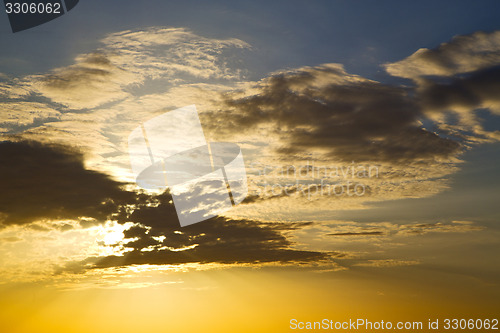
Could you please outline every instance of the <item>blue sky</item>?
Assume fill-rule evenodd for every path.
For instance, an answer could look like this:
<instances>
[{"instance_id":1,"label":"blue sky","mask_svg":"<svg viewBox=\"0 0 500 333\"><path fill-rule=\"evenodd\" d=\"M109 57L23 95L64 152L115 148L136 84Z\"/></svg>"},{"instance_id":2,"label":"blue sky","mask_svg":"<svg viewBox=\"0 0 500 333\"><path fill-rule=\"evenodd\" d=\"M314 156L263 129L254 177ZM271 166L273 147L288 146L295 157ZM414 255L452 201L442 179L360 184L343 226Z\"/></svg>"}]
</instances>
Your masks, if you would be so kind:
<instances>
[{"instance_id":1,"label":"blue sky","mask_svg":"<svg viewBox=\"0 0 500 333\"><path fill-rule=\"evenodd\" d=\"M11 33L6 14L0 16L0 31L2 43L2 53L0 59L0 72L16 75L44 71L58 66L71 64L75 55L94 49L98 40L108 33L125 30L159 26L186 27L196 33L208 37L226 38L230 37L242 39L254 47L252 56L245 59L245 65L251 70L251 79L258 79L275 70L332 62L344 63L348 72L380 80L390 80L378 66L383 63L400 60L422 47L434 47L456 35L467 34L480 30L491 31L500 27L500 3L496 1L420 1L416 2L388 1L174 1L133 1L113 0L109 1L81 0L76 10L47 24L16 34Z\"/></svg>"}]
</instances>

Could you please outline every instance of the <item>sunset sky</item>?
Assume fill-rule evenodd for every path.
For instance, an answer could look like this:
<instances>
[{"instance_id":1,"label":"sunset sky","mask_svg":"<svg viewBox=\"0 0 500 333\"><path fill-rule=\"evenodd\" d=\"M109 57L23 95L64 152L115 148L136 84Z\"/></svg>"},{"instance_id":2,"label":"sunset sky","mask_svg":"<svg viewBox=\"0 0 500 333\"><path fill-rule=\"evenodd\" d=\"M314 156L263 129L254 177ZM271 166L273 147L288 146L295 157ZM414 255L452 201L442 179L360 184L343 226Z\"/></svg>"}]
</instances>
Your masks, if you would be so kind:
<instances>
[{"instance_id":1,"label":"sunset sky","mask_svg":"<svg viewBox=\"0 0 500 333\"><path fill-rule=\"evenodd\" d=\"M422 321L450 318L499 319L500 299L500 1L176 1L82 0L73 10L50 22L22 32L12 33L6 13L0 16L0 333L114 332L291 332L290 319L306 322L323 320ZM130 133L144 122L169 111L195 104L207 141L238 143L246 165L248 196L241 204L209 220L181 228L170 191L152 191L138 187L130 162L128 140Z\"/></svg>"}]
</instances>

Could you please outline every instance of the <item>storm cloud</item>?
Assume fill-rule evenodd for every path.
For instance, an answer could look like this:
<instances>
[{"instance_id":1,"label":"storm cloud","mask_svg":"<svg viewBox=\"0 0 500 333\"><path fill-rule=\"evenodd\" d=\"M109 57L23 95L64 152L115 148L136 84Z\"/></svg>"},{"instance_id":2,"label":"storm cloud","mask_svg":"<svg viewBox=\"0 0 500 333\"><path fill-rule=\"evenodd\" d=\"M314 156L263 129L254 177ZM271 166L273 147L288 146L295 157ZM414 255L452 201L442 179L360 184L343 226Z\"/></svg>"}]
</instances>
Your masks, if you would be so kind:
<instances>
[{"instance_id":1,"label":"storm cloud","mask_svg":"<svg viewBox=\"0 0 500 333\"><path fill-rule=\"evenodd\" d=\"M312 152L317 153L324 158L346 161L380 161L397 163L401 162L446 159L460 152L460 144L423 128L421 121L423 115L418 104L410 95L408 90L400 87L386 85L346 73L340 65L329 64L319 66L302 68L294 71L279 73L258 83L250 95L238 96L227 95L221 109L207 116L207 121L216 132L227 133L245 131L258 131L259 127L268 125L269 135L277 138L277 152L283 156L311 156Z\"/></svg>"},{"instance_id":2,"label":"storm cloud","mask_svg":"<svg viewBox=\"0 0 500 333\"><path fill-rule=\"evenodd\" d=\"M121 189L122 184L113 180L109 176L85 168L82 154L67 146L42 144L34 141L2 141L0 145L0 182L2 189L0 196L0 220L3 225L18 224L27 224L38 220L71 219L77 219L81 217L89 217L102 220L114 211L118 202L130 200L132 194Z\"/></svg>"}]
</instances>

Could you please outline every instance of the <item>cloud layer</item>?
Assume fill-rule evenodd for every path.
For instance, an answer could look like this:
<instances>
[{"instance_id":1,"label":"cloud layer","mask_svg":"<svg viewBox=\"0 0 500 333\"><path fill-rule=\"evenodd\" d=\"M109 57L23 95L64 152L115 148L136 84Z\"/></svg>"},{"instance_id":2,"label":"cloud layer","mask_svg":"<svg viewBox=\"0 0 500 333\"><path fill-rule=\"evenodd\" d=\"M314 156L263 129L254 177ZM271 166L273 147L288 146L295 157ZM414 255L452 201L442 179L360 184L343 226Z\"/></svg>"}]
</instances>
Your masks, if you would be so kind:
<instances>
[{"instance_id":1,"label":"cloud layer","mask_svg":"<svg viewBox=\"0 0 500 333\"><path fill-rule=\"evenodd\" d=\"M284 156L302 156L304 160L316 153L318 157L333 160L367 162L365 161L398 163L419 160L447 159L460 151L460 144L422 128L420 120L422 115L417 103L408 96L408 91L402 88L385 85L346 73L342 66L329 64L315 67L308 67L277 74L257 84L253 94L240 97L227 96L224 108L212 114L209 121L215 131L230 134L231 132L254 131L261 126L269 125L269 134L277 138L279 145L278 153Z\"/></svg>"},{"instance_id":2,"label":"cloud layer","mask_svg":"<svg viewBox=\"0 0 500 333\"><path fill-rule=\"evenodd\" d=\"M318 222L275 223L278 219L301 221L308 211L319 221L334 210L363 207L375 201L431 196L447 188L447 176L458 170L460 154L473 144L498 140L498 132L486 130L477 111L481 109L491 117L499 114L499 33L480 33L457 37L433 50L423 49L401 61L384 66L390 74L413 80L413 86L388 85L348 73L340 64L325 64L275 72L257 82L245 82L242 68L235 66L238 52L250 46L237 39L217 40L196 35L184 29L152 28L138 31L123 31L103 37L101 48L76 57L74 64L45 73L5 80L0 85L1 102L0 129L4 141L0 142L0 218L5 234L1 246L16 246L24 241L8 233L16 228L30 228L41 233L57 229L56 238L67 232L94 237L93 228L103 227L111 236L96 243L100 249L84 255L67 257L61 265L61 272L137 265L226 264L326 264L337 267L334 259L356 254L323 249L301 248L292 237L318 227ZM167 111L193 103L197 105L207 138L237 142L242 147L247 165L251 190L262 190L264 183L283 184L295 179L274 173L259 175L257 165L276 169L291 165L300 167L310 162L308 169L340 166L345 169L354 162L380 168L377 177L363 179L367 188L365 196L331 196L304 197L297 183L288 194L255 192L246 203L231 211L232 217L217 217L203 223L180 229L169 193L155 194L139 192L133 183L128 158L127 136L143 122ZM367 225L331 222L332 227L320 231L319 240L351 242L442 232L468 232L478 230L469 224ZM310 176L300 180L307 188L317 186L322 180L350 188L355 186L343 184L349 178ZM393 266L417 262L381 260L364 266Z\"/></svg>"}]
</instances>

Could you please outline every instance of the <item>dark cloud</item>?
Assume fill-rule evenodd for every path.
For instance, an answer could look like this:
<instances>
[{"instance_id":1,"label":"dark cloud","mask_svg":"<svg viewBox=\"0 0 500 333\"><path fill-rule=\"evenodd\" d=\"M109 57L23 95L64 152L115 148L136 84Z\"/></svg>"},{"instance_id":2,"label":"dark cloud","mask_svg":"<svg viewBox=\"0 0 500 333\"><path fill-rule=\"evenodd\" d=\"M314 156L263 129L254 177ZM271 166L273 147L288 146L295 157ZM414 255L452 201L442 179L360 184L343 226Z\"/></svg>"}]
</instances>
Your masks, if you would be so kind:
<instances>
[{"instance_id":1,"label":"dark cloud","mask_svg":"<svg viewBox=\"0 0 500 333\"><path fill-rule=\"evenodd\" d=\"M288 223L284 224L270 223L242 219L238 220L217 217L186 227L180 228L175 209L171 201L171 196L168 192L158 196L144 197L131 214L121 213L118 217L120 223L134 222L135 226L124 232L125 238L131 240L122 246L131 250L120 257L116 256L111 256L104 258L89 258L86 262L92 262L95 267L122 266L136 264L177 264L194 262L205 263L245 263L268 262L305 262L323 260L333 255L321 252L296 250L291 248L292 242L286 237L285 233L309 225L309 223Z\"/></svg>"},{"instance_id":2,"label":"dark cloud","mask_svg":"<svg viewBox=\"0 0 500 333\"><path fill-rule=\"evenodd\" d=\"M76 219L80 217L90 217L99 220L111 219L121 223L133 222L134 226L124 232L127 243L121 245L132 251L120 257L89 258L86 262L94 262L95 267L121 266L135 264L177 264L191 262L237 263L309 261L323 260L329 256L325 253L295 250L291 248L291 242L284 233L308 225L304 223L278 224L247 220L235 220L219 217L181 229L171 195L167 192L160 195L129 192L122 189L121 184L98 172L85 169L82 155L67 147L55 145L46 145L31 141L11 142L5 141L0 143L0 182L2 186L0 197L0 209L3 225L24 224L45 219ZM61 229L68 230L71 226L61 225ZM35 223L29 225L35 227Z\"/></svg>"},{"instance_id":3,"label":"dark cloud","mask_svg":"<svg viewBox=\"0 0 500 333\"><path fill-rule=\"evenodd\" d=\"M195 263L220 263L224 264L235 263L298 262L313 262L328 259L331 254L321 252L290 249L291 243L281 232L298 228L295 226L279 227L254 221L240 220L229 220L219 217L201 223L197 230L190 230L180 234L173 234L165 230L157 232L168 236L162 243L145 234L141 235L139 239L126 245L133 247L133 251L126 253L122 256L110 256L103 258L89 258L86 262L93 262L93 268L147 264L172 264ZM140 251L150 246L159 246L164 245L169 246L175 245L196 246L182 251L177 250L156 248L149 251Z\"/></svg>"},{"instance_id":4,"label":"dark cloud","mask_svg":"<svg viewBox=\"0 0 500 333\"><path fill-rule=\"evenodd\" d=\"M445 80L439 78L422 80L420 86L419 93L420 99L424 107L431 110L443 111L452 110L458 108L467 108L472 110L477 108L491 106L491 104L500 104L500 96L498 92L500 91L500 66L496 66L461 75L457 75L450 77Z\"/></svg>"},{"instance_id":5,"label":"dark cloud","mask_svg":"<svg viewBox=\"0 0 500 333\"><path fill-rule=\"evenodd\" d=\"M480 109L486 109L492 113L488 116L500 115L500 98L498 92L500 88L500 30L491 33L479 32L468 35L454 37L449 43L444 43L433 49L421 49L407 58L395 63L385 65L386 70L392 75L412 79L416 86L416 99L426 116L433 120L442 133L473 142L492 142L500 140L500 131L486 131L476 111ZM450 122L449 114L451 114L458 119Z\"/></svg>"},{"instance_id":6,"label":"dark cloud","mask_svg":"<svg viewBox=\"0 0 500 333\"><path fill-rule=\"evenodd\" d=\"M442 137L421 127L422 112L415 101L404 88L386 85L356 77L350 76L346 73L333 72L330 66L325 65L276 75L264 80L256 89L258 93L242 97L226 96L225 103L222 109L206 116L206 121L214 132L231 133L254 130L266 125L270 125L270 132L279 138L278 151L281 156L310 156L311 152L322 152L326 157L347 161L382 161L399 162L429 160L440 158L447 158L459 152L461 146L458 142Z\"/></svg>"},{"instance_id":7,"label":"dark cloud","mask_svg":"<svg viewBox=\"0 0 500 333\"><path fill-rule=\"evenodd\" d=\"M421 49L404 60L384 66L391 75L414 79L415 87L391 86L346 73L340 65L330 64L304 68L275 74L250 87L245 91L226 95L220 110L206 114L205 121L214 132L224 136L238 135L241 131L267 133L270 137L269 141L282 159L293 158L309 158L313 153L326 160L363 161L405 163L449 160L460 153L467 137L458 132L465 131L474 138L500 138L500 132L486 132L474 111L480 108L488 109L494 114L500 114L500 31L490 33L480 32L464 36L458 36L434 49ZM452 110L458 114L459 124L450 124L445 113ZM423 127L424 122L434 124L428 127L439 129L436 133Z\"/></svg>"},{"instance_id":8,"label":"dark cloud","mask_svg":"<svg viewBox=\"0 0 500 333\"><path fill-rule=\"evenodd\" d=\"M2 187L0 194L0 220L3 225L18 224L24 224L43 219L76 219L80 217L90 217L98 219L106 219L116 208L119 201L130 200L132 194L120 189L121 184L112 180L107 176L97 172L85 169L83 161L83 156L67 147L56 145L44 145L38 142L28 141L15 142L3 141L0 145L0 183Z\"/></svg>"}]
</instances>

